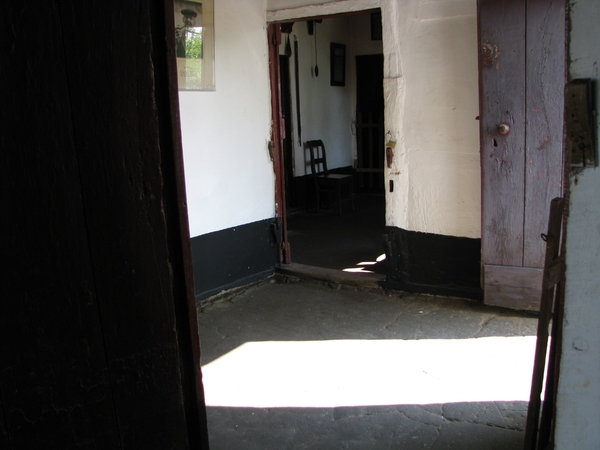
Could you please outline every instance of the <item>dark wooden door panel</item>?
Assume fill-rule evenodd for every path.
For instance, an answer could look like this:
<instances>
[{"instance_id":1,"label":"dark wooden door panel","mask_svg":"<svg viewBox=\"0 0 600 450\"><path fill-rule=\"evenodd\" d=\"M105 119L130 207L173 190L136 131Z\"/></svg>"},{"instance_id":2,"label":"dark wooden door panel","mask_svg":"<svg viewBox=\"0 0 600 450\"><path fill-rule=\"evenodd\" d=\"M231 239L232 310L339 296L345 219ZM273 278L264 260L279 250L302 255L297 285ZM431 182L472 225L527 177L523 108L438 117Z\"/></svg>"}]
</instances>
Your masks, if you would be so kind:
<instances>
[{"instance_id":1,"label":"dark wooden door panel","mask_svg":"<svg viewBox=\"0 0 600 450\"><path fill-rule=\"evenodd\" d=\"M1 51L4 57L0 66L3 81L1 86L2 160L0 167L0 203L3 209L0 232L0 253L4 262L0 287L0 395L6 434L0 431L0 449L80 448L84 449L119 448L119 439L95 290L96 282L93 271L73 133L71 110L59 12L55 1L27 5L20 3L16 9L4 3L0 15ZM10 444L3 445L3 435L10 438Z\"/></svg>"},{"instance_id":2,"label":"dark wooden door panel","mask_svg":"<svg viewBox=\"0 0 600 450\"><path fill-rule=\"evenodd\" d=\"M83 198L86 208L92 263L97 279L96 287L115 406L123 448L187 448L188 442L176 330L174 290L167 236L162 170L164 153L160 146L160 131L153 74L152 45L148 2L139 0L121 3L117 9L110 2L97 5L92 9L80 2L65 2L64 15L77 21L67 21L64 27L66 56L74 114L74 135L79 148L78 156ZM103 30L107 23L119 23L121 17L133 18L128 25L115 27L108 36ZM90 121L86 114L91 107L103 112ZM83 64L79 55L90 54L93 48L93 57ZM136 318L131 327L124 318ZM149 429L163 430L160 434L148 433ZM82 21L89 25L85 28L78 25ZM103 70L99 70L98 61L102 62Z\"/></svg>"},{"instance_id":3,"label":"dark wooden door panel","mask_svg":"<svg viewBox=\"0 0 600 450\"><path fill-rule=\"evenodd\" d=\"M166 11L163 3L138 0L97 4L70 0L57 0L34 4L11 0L0 3L0 79L0 122L3 128L0 173L0 203L4 209L0 226L0 253L6 262L0 287L0 448L13 450L54 448L125 449L208 448L199 359L199 349L188 234L181 222L186 220L183 192L181 147L178 140L177 92L169 80L174 80L174 40L172 9ZM171 51L171 67L166 58Z\"/></svg>"},{"instance_id":4,"label":"dark wooden door panel","mask_svg":"<svg viewBox=\"0 0 600 450\"><path fill-rule=\"evenodd\" d=\"M5 413L6 409L1 395L0 396L0 448L10 450L10 448L7 424L5 418Z\"/></svg>"}]
</instances>

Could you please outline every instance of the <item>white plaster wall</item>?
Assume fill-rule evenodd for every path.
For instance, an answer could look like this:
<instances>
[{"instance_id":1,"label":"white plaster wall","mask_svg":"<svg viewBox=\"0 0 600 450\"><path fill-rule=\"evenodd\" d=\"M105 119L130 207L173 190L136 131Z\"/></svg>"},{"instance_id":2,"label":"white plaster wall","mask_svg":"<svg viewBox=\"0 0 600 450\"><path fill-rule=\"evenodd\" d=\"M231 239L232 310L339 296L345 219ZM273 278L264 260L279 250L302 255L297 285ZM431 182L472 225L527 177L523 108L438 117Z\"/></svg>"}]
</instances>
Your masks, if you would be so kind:
<instances>
[{"instance_id":1,"label":"white plaster wall","mask_svg":"<svg viewBox=\"0 0 600 450\"><path fill-rule=\"evenodd\" d=\"M480 237L480 172L478 123L475 119L479 114L478 93L477 38L476 0L352 0L331 2L291 0L269 0L267 20L282 20L382 7L383 47L385 69L384 90L386 109L385 121L388 140L396 142L394 160L391 169L386 169L386 187L393 180L394 191L386 193L386 224L409 230L475 238Z\"/></svg>"},{"instance_id":2,"label":"white plaster wall","mask_svg":"<svg viewBox=\"0 0 600 450\"><path fill-rule=\"evenodd\" d=\"M600 251L600 204L597 199L600 188L600 168L591 168L570 179L570 208L567 229L565 307L562 354L557 402L556 449L600 449L600 326L600 304L599 300L600 286L600 270L598 266ZM600 47L600 3L596 0L571 0L570 77L575 78L592 78L596 83L596 99L600 99L599 78Z\"/></svg>"},{"instance_id":3,"label":"white plaster wall","mask_svg":"<svg viewBox=\"0 0 600 450\"><path fill-rule=\"evenodd\" d=\"M216 90L212 92L181 91L179 95L187 196L191 237L273 217L275 213L274 195L274 174L268 151L271 118L266 21L266 0L215 0L215 18Z\"/></svg>"},{"instance_id":4,"label":"white plaster wall","mask_svg":"<svg viewBox=\"0 0 600 450\"><path fill-rule=\"evenodd\" d=\"M394 192L387 192L387 224L414 231L475 238L480 237L480 179L478 110L477 24L475 0L444 0L440 1L410 0L399 2L392 0L381 0L384 36L386 127L389 133L388 139L396 142L394 162L386 177L394 182Z\"/></svg>"}]
</instances>

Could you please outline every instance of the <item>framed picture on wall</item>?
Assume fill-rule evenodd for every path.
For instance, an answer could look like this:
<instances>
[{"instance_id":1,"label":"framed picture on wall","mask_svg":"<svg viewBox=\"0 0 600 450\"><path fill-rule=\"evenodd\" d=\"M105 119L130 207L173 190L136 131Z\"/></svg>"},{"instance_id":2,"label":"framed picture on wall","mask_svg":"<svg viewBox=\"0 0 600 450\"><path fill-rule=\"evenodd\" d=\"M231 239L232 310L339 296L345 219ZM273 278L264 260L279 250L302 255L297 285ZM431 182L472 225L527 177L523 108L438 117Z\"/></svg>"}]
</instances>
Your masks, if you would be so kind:
<instances>
[{"instance_id":1,"label":"framed picture on wall","mask_svg":"<svg viewBox=\"0 0 600 450\"><path fill-rule=\"evenodd\" d=\"M330 43L330 59L331 63L330 78L330 82L331 86L345 86L345 71L346 51L346 47L344 44Z\"/></svg>"},{"instance_id":2,"label":"framed picture on wall","mask_svg":"<svg viewBox=\"0 0 600 450\"><path fill-rule=\"evenodd\" d=\"M215 90L214 64L214 0L174 0L175 33L178 80L179 90Z\"/></svg>"}]
</instances>

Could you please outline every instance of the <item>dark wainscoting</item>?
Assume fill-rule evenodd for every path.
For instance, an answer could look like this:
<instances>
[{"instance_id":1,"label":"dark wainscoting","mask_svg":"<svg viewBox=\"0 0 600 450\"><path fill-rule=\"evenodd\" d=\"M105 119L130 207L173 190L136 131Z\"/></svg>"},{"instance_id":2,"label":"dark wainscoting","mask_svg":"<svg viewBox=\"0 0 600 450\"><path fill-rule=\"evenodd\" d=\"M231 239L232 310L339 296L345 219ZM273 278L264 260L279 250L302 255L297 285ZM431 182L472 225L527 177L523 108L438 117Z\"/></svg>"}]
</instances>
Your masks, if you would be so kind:
<instances>
[{"instance_id":1,"label":"dark wainscoting","mask_svg":"<svg viewBox=\"0 0 600 450\"><path fill-rule=\"evenodd\" d=\"M195 293L197 301L205 299L222 291L245 285L266 277L273 273L277 258L277 245L274 239L272 228L275 219L264 220L198 236L191 239L192 253L194 269Z\"/></svg>"},{"instance_id":2,"label":"dark wainscoting","mask_svg":"<svg viewBox=\"0 0 600 450\"><path fill-rule=\"evenodd\" d=\"M483 292L480 286L480 269L481 239L447 236L406 230L387 226L384 238L386 250L386 261L387 265L386 284L388 288L407 291L446 295L482 300Z\"/></svg>"}]
</instances>

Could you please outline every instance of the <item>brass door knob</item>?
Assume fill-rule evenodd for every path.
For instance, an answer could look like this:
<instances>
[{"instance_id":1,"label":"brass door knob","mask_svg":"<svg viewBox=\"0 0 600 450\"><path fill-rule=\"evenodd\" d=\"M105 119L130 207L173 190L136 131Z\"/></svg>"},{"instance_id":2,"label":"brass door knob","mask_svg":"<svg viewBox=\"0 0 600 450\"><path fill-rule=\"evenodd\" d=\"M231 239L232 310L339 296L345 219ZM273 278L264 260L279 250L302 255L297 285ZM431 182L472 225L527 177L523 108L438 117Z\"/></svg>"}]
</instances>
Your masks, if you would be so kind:
<instances>
[{"instance_id":1,"label":"brass door knob","mask_svg":"<svg viewBox=\"0 0 600 450\"><path fill-rule=\"evenodd\" d=\"M504 123L500 123L497 127L497 130L500 135L506 135L510 132L510 128L509 124L502 122Z\"/></svg>"}]
</instances>

